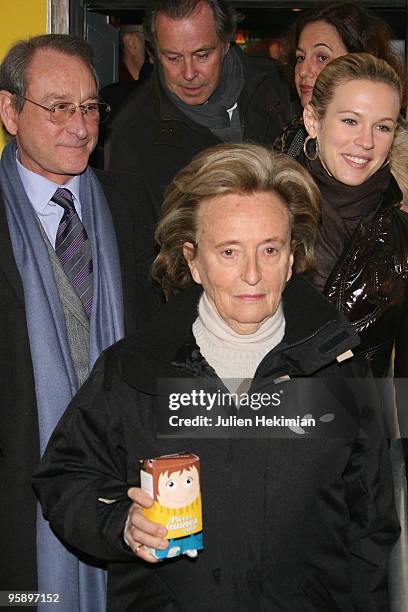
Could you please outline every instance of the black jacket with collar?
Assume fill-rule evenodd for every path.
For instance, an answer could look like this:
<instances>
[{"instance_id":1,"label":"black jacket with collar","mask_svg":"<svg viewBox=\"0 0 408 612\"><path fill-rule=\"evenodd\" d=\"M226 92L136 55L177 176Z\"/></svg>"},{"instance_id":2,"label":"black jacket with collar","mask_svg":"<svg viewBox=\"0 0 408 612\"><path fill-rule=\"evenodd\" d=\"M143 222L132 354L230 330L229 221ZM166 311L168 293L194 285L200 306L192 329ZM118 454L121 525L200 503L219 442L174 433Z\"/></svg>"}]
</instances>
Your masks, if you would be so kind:
<instances>
[{"instance_id":1,"label":"black jacket with collar","mask_svg":"<svg viewBox=\"0 0 408 612\"><path fill-rule=\"evenodd\" d=\"M188 164L196 153L221 142L209 129L192 121L177 108L164 93L156 69L149 80L128 97L113 123L106 150L106 167L110 170L135 172L143 178L158 215L161 208L164 191L178 171ZM272 59L249 57L239 52L244 71L244 86L238 100L238 108L243 129L243 140L269 145L273 143L291 116L291 106L288 87L282 68L278 62Z\"/></svg>"},{"instance_id":2,"label":"black jacket with collar","mask_svg":"<svg viewBox=\"0 0 408 612\"><path fill-rule=\"evenodd\" d=\"M313 612L376 612L387 610L385 571L389 551L399 532L393 503L392 484L387 447L383 441L343 438L319 439L162 439L155 436L155 421L157 414L157 379L215 375L194 344L191 331L201 290L193 287L176 295L141 332L120 342L105 352L55 430L33 483L47 517L59 535L77 549L108 561L108 607L109 611L167 612L250 611ZM139 459L186 450L200 455L203 498L204 550L194 562L184 556L152 565L140 562L124 543L122 535L130 503L126 494L129 486L139 486ZM263 376L353 377L366 375L364 369L354 357L338 364L336 357L359 342L347 322L303 279L297 276L288 283L284 295L285 339L266 356L256 373L254 383ZM108 505L98 498L116 500Z\"/></svg>"},{"instance_id":3,"label":"black jacket with collar","mask_svg":"<svg viewBox=\"0 0 408 612\"><path fill-rule=\"evenodd\" d=\"M337 309L344 313L361 339L360 350L367 359L375 377L387 376L390 369L392 352L395 345L394 373L396 377L408 377L408 344L407 340L408 320L408 214L400 209L402 194L394 178L391 176L391 182L384 195L383 201L372 222L368 226L362 219L328 279L324 289L324 294Z\"/></svg>"},{"instance_id":4,"label":"black jacket with collar","mask_svg":"<svg viewBox=\"0 0 408 612\"><path fill-rule=\"evenodd\" d=\"M398 185L399 176L396 167L397 160L402 168L407 167L408 161L406 153L407 146L403 139L397 146L393 146L391 166L392 175L381 204L370 224L362 218L327 280L323 293L338 310L344 313L361 339L360 350L367 360L375 377L386 377L391 370L392 352L395 347L394 377L408 378L408 215L401 207L404 195ZM305 160L302 145L306 135L302 117L291 121L280 142L275 143L275 149L289 154L302 164ZM320 181L315 177L318 187Z\"/></svg>"},{"instance_id":5,"label":"black jacket with collar","mask_svg":"<svg viewBox=\"0 0 408 612\"><path fill-rule=\"evenodd\" d=\"M0 193L0 390L0 539L2 552L0 556L0 590L17 591L37 589L36 555L36 520L37 502L31 487L32 475L40 460L38 422L32 361L28 335L23 287L14 257L2 194ZM134 177L116 177L103 172L96 172L102 186L110 209L117 238L122 278L125 324L127 334L135 331L159 308L159 300L149 280L148 273L154 254L152 211L144 205L144 195Z\"/></svg>"}]
</instances>

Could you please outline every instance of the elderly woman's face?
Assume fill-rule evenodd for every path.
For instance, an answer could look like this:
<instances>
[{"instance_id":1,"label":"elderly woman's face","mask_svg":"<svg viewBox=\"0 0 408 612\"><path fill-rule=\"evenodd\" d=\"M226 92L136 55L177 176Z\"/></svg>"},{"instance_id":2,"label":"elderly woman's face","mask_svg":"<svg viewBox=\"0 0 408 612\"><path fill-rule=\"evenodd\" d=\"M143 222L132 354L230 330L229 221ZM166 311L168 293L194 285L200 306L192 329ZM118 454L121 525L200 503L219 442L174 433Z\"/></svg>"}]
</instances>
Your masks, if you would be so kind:
<instances>
[{"instance_id":1,"label":"elderly woman's face","mask_svg":"<svg viewBox=\"0 0 408 612\"><path fill-rule=\"evenodd\" d=\"M265 320L275 313L280 302L284 287L291 274L293 261L289 215L285 206L277 195L266 191L252 194L232 194L207 199L202 202L200 206L196 254L190 242L184 245L184 253L189 265L193 279L203 286L205 293L220 316L236 333L245 334L254 333Z\"/></svg>"}]
</instances>

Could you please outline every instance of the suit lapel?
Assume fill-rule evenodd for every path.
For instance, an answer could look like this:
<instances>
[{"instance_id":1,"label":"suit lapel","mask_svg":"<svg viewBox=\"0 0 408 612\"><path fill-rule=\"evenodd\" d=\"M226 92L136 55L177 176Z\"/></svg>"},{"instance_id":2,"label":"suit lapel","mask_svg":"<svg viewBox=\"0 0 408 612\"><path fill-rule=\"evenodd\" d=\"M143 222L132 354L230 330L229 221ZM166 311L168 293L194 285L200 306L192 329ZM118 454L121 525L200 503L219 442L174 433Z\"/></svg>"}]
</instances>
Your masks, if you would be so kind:
<instances>
[{"instance_id":1,"label":"suit lapel","mask_svg":"<svg viewBox=\"0 0 408 612\"><path fill-rule=\"evenodd\" d=\"M10 285L20 305L24 308L24 293L20 275L15 261L11 241L6 214L3 195L0 190L0 267L3 272L5 277Z\"/></svg>"}]
</instances>

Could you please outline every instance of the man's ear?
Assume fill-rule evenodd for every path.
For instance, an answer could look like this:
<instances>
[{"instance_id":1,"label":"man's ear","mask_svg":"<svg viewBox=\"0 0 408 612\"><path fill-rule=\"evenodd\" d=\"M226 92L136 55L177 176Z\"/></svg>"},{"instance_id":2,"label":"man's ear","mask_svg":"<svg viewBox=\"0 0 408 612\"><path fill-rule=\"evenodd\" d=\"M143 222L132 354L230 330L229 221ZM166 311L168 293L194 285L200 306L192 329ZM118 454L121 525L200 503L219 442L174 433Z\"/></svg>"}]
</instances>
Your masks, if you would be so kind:
<instances>
[{"instance_id":1,"label":"man's ear","mask_svg":"<svg viewBox=\"0 0 408 612\"><path fill-rule=\"evenodd\" d=\"M5 90L0 90L0 117L8 133L12 135L12 136L16 136L18 129L18 118L19 114L12 104L12 100L13 94Z\"/></svg>"},{"instance_id":2,"label":"man's ear","mask_svg":"<svg viewBox=\"0 0 408 612\"><path fill-rule=\"evenodd\" d=\"M185 242L183 245L183 255L186 260L190 270L191 275L193 279L196 283L201 284L201 280L200 275L198 269L196 257L196 249L194 245L190 242Z\"/></svg>"},{"instance_id":3,"label":"man's ear","mask_svg":"<svg viewBox=\"0 0 408 612\"><path fill-rule=\"evenodd\" d=\"M306 130L311 138L317 138L317 131L320 123L316 116L315 112L311 104L309 103L304 107L303 114L303 119Z\"/></svg>"},{"instance_id":4,"label":"man's ear","mask_svg":"<svg viewBox=\"0 0 408 612\"><path fill-rule=\"evenodd\" d=\"M134 53L134 51L140 48L140 39L137 34L138 33L132 32L128 32L123 35L123 43L124 47L131 53Z\"/></svg>"},{"instance_id":5,"label":"man's ear","mask_svg":"<svg viewBox=\"0 0 408 612\"><path fill-rule=\"evenodd\" d=\"M224 45L222 55L222 59L224 59L228 52L230 48L230 43L224 43Z\"/></svg>"}]
</instances>

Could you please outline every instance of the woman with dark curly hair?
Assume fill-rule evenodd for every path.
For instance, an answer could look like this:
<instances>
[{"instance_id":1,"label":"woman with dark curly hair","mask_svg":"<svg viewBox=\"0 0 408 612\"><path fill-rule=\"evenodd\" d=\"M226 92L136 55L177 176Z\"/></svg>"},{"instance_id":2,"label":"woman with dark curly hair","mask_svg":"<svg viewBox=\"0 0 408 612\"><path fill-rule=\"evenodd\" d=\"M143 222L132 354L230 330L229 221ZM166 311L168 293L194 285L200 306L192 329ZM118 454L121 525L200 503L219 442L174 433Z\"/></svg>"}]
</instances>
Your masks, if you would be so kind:
<instances>
[{"instance_id":1,"label":"woman with dark curly hair","mask_svg":"<svg viewBox=\"0 0 408 612\"><path fill-rule=\"evenodd\" d=\"M406 70L403 62L392 46L393 33L389 25L379 18L368 13L362 6L355 2L335 2L308 11L302 12L292 26L286 39L284 60L294 75L294 88L303 108L310 101L316 79L327 63L338 57L351 53L366 52L384 60L396 71L405 86L406 80ZM296 157L300 152L307 135L303 121L303 116L301 115L292 120L286 127L282 134L274 143L274 149ZM404 98L401 102L403 109L406 104L406 90L404 86Z\"/></svg>"}]
</instances>

